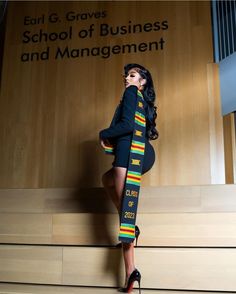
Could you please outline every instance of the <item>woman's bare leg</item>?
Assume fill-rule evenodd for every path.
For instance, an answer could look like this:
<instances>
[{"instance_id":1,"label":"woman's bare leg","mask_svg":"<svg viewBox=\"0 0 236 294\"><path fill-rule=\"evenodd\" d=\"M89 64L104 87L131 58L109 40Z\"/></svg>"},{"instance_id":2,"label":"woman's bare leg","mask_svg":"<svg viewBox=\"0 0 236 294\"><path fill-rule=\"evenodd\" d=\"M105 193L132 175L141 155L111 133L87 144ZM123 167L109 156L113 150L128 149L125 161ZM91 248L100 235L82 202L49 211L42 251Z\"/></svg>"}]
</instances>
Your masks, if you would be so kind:
<instances>
[{"instance_id":1,"label":"woman's bare leg","mask_svg":"<svg viewBox=\"0 0 236 294\"><path fill-rule=\"evenodd\" d=\"M123 250L123 254L125 266L126 274L126 283L125 288L127 285L128 279L131 274L135 269L134 260L134 244L132 243L122 243Z\"/></svg>"},{"instance_id":2,"label":"woman's bare leg","mask_svg":"<svg viewBox=\"0 0 236 294\"><path fill-rule=\"evenodd\" d=\"M123 193L124 188L127 169L122 167L114 167L106 173L104 174L103 179L103 184L107 193L111 198L117 209L120 216L120 214L122 205L122 201ZM132 243L124 243L122 244L123 250L123 254L125 266L126 274L126 283L128 278L135 268L134 263L134 244Z\"/></svg>"},{"instance_id":3,"label":"woman's bare leg","mask_svg":"<svg viewBox=\"0 0 236 294\"><path fill-rule=\"evenodd\" d=\"M120 202L118 197L117 196L115 188L114 170L113 168L109 170L102 176L102 182L104 187L107 194L111 199L117 209L119 215L120 211Z\"/></svg>"}]
</instances>

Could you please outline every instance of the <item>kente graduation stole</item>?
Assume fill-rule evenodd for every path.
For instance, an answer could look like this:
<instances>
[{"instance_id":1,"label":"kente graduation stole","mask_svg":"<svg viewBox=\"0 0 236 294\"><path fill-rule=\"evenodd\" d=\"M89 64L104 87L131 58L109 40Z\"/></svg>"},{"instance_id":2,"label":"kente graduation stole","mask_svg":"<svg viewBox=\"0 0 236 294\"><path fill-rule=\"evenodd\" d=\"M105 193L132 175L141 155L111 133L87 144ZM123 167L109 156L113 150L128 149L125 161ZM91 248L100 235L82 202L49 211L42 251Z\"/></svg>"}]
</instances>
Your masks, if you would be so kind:
<instances>
[{"instance_id":1,"label":"kente graduation stole","mask_svg":"<svg viewBox=\"0 0 236 294\"><path fill-rule=\"evenodd\" d=\"M145 148L145 139L146 125L145 112L143 102L143 97L142 93L138 89L137 94L137 101L134 122L134 128L131 145L129 157L129 163L127 171L124 190L123 195L123 201L120 219L121 221L120 225L119 238L120 242L130 243L134 241L135 237L135 226L138 203L142 170Z\"/></svg>"},{"instance_id":2,"label":"kente graduation stole","mask_svg":"<svg viewBox=\"0 0 236 294\"><path fill-rule=\"evenodd\" d=\"M142 93L138 89L137 94L137 101L134 120L134 128L131 145L129 157L129 163L127 171L124 190L123 195L123 201L121 213L120 218L121 222L120 224L119 239L121 242L130 243L134 241L135 237L135 227L136 217L138 205L138 200L140 188L141 177L143 161L145 149L145 139L146 125L145 112L143 102L143 97ZM108 154L113 154L113 146L107 146L104 151Z\"/></svg>"}]
</instances>

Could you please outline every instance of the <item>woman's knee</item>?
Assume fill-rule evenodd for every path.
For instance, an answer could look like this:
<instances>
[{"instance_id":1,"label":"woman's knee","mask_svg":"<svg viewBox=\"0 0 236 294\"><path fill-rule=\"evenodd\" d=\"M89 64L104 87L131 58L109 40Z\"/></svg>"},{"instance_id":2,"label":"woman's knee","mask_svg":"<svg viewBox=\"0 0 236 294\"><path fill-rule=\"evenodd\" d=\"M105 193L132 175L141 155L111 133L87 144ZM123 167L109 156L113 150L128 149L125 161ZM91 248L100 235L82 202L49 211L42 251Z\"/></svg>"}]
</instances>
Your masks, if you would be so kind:
<instances>
[{"instance_id":1,"label":"woman's knee","mask_svg":"<svg viewBox=\"0 0 236 294\"><path fill-rule=\"evenodd\" d=\"M126 243L122 242L122 246L124 250L129 250L134 247L134 244L132 243Z\"/></svg>"},{"instance_id":2,"label":"woman's knee","mask_svg":"<svg viewBox=\"0 0 236 294\"><path fill-rule=\"evenodd\" d=\"M114 178L115 186L115 190L118 196L121 197L123 193L123 188L124 190L126 176L127 170L127 168L121 167L114 167Z\"/></svg>"}]
</instances>

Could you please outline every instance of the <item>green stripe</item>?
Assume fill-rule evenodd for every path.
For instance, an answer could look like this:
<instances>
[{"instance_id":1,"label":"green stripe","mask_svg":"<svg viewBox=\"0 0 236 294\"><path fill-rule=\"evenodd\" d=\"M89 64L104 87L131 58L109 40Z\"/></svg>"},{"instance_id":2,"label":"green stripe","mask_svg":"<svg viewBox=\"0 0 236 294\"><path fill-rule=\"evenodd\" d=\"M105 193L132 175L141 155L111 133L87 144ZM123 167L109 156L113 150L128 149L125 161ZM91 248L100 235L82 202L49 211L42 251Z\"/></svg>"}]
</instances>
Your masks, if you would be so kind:
<instances>
[{"instance_id":1,"label":"green stripe","mask_svg":"<svg viewBox=\"0 0 236 294\"><path fill-rule=\"evenodd\" d=\"M141 113L137 111L134 113L138 115L142 118L145 119L145 115L144 115Z\"/></svg>"},{"instance_id":2,"label":"green stripe","mask_svg":"<svg viewBox=\"0 0 236 294\"><path fill-rule=\"evenodd\" d=\"M122 237L129 237L134 239L135 238L135 234L131 235L128 235L127 233L127 235L122 233L122 235L120 232L119 236Z\"/></svg>"},{"instance_id":3,"label":"green stripe","mask_svg":"<svg viewBox=\"0 0 236 294\"><path fill-rule=\"evenodd\" d=\"M141 92L139 91L137 91L138 96L142 98L143 98L143 96Z\"/></svg>"},{"instance_id":4,"label":"green stripe","mask_svg":"<svg viewBox=\"0 0 236 294\"><path fill-rule=\"evenodd\" d=\"M146 146L145 145L145 143L138 141L132 140L132 143L136 144L142 147Z\"/></svg>"},{"instance_id":5,"label":"green stripe","mask_svg":"<svg viewBox=\"0 0 236 294\"><path fill-rule=\"evenodd\" d=\"M132 175L136 175L141 176L141 173L139 172L132 171L128 171L128 176L129 174Z\"/></svg>"},{"instance_id":6,"label":"green stripe","mask_svg":"<svg viewBox=\"0 0 236 294\"><path fill-rule=\"evenodd\" d=\"M132 181L133 180L127 179L126 183L133 184L133 185L140 186L140 183Z\"/></svg>"},{"instance_id":7,"label":"green stripe","mask_svg":"<svg viewBox=\"0 0 236 294\"><path fill-rule=\"evenodd\" d=\"M135 118L135 123L139 125L144 127L145 125L146 124L139 121L136 119Z\"/></svg>"},{"instance_id":8,"label":"green stripe","mask_svg":"<svg viewBox=\"0 0 236 294\"><path fill-rule=\"evenodd\" d=\"M140 151L134 150L131 149L131 153L136 153L137 154L144 155L144 151Z\"/></svg>"},{"instance_id":9,"label":"green stripe","mask_svg":"<svg viewBox=\"0 0 236 294\"><path fill-rule=\"evenodd\" d=\"M136 226L132 224L122 223L121 222L121 226L123 226L134 229L135 227Z\"/></svg>"}]
</instances>

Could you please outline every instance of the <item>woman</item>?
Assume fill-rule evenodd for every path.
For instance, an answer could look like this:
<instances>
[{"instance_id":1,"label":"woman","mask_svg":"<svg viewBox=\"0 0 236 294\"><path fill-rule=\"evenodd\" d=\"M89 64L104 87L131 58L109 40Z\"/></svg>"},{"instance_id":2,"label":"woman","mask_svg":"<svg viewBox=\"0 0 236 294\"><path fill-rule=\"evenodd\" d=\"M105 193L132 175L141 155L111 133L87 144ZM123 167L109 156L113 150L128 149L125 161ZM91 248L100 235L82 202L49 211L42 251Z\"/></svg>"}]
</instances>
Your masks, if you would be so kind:
<instances>
[{"instance_id":1,"label":"woman","mask_svg":"<svg viewBox=\"0 0 236 294\"><path fill-rule=\"evenodd\" d=\"M105 189L107 193L111 198L117 209L120 217L122 206L123 194L129 160L130 150L134 127L134 119L137 101L137 91L139 90L142 94L146 121L145 150L142 167L142 174L143 174L150 170L154 163L155 159L155 153L153 148L149 141L158 138L158 133L155 127L156 111L156 107L154 106L155 94L151 75L147 69L138 64L129 64L124 67L125 76L124 76L125 90L121 101L117 108L109 128L102 130L99 135L101 144L104 149L109 145L113 145L115 158L112 164L114 166L103 175L102 180ZM126 277L125 287L121 290L124 292L129 292L132 290L134 282L138 281L140 286L141 275L135 267L134 260L134 243L122 243L124 261L125 265ZM136 243L139 234L139 230L137 226L135 226L135 231Z\"/></svg>"}]
</instances>

